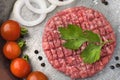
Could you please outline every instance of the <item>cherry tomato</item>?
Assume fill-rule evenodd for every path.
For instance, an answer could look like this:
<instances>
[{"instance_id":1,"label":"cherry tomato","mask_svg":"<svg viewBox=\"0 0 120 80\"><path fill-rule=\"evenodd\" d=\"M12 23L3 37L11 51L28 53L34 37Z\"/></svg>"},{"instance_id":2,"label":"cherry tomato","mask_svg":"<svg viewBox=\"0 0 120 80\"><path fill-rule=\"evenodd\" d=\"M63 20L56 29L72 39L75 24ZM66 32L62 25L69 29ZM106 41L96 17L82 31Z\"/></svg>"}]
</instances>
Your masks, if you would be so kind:
<instances>
[{"instance_id":1,"label":"cherry tomato","mask_svg":"<svg viewBox=\"0 0 120 80\"><path fill-rule=\"evenodd\" d=\"M6 22L2 24L1 29L1 35L4 39L9 41L13 41L17 40L20 36L21 29L19 24L18 23L18 22L11 20L7 20Z\"/></svg>"},{"instance_id":2,"label":"cherry tomato","mask_svg":"<svg viewBox=\"0 0 120 80\"><path fill-rule=\"evenodd\" d=\"M23 78L27 77L31 70L30 64L24 59L22 58L17 58L13 60L10 65L10 69L13 75L19 78Z\"/></svg>"},{"instance_id":3,"label":"cherry tomato","mask_svg":"<svg viewBox=\"0 0 120 80\"><path fill-rule=\"evenodd\" d=\"M6 58L10 59L14 59L20 56L21 52L21 49L17 43L12 41L8 41L4 46L3 48L3 52Z\"/></svg>"},{"instance_id":4,"label":"cherry tomato","mask_svg":"<svg viewBox=\"0 0 120 80\"><path fill-rule=\"evenodd\" d=\"M28 76L26 80L48 80L48 77L47 79L46 75L39 71L33 71L35 72L31 72Z\"/></svg>"}]
</instances>

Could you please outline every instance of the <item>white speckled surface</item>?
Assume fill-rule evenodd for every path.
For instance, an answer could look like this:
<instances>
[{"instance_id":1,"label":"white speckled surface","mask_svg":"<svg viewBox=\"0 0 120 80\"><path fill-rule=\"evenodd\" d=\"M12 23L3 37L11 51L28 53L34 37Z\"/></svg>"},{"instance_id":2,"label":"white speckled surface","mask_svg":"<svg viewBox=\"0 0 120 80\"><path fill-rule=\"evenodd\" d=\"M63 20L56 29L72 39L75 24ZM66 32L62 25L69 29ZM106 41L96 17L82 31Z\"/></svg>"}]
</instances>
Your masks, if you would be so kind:
<instances>
[{"instance_id":1,"label":"white speckled surface","mask_svg":"<svg viewBox=\"0 0 120 80\"><path fill-rule=\"evenodd\" d=\"M111 65L115 65L116 63L120 63L120 61L115 61L114 56L119 56L120 58L120 46L119 48L120 42L120 23L120 0L108 0L109 4L110 5L104 6L106 5L102 4L100 0L94 0L94 2L91 0L75 0L72 4L60 7L57 7L53 12L49 13L46 19L40 24L36 26L30 27L28 28L29 32L29 37L28 35L25 39L27 43L27 48L24 52L23 54L28 54L30 58L32 67L33 67L33 70L39 70L45 73L49 78L49 80L72 80L67 76L66 76L53 68L48 62L46 57L43 51L41 41L42 43L42 34L46 23L48 19L52 16L57 12L70 7L79 6L84 6L95 9L103 13L111 24L112 25L116 35L117 39L117 46L115 50L114 54L111 60L107 66L100 72L94 76L90 78L84 79L77 79L80 80L120 80L120 69L116 68L113 70L112 70L108 67ZM30 20L28 19L33 20L37 18L38 14L35 14L30 11L24 6L21 13L24 18L25 19ZM41 61L38 60L38 56L43 56L43 60ZM34 51L35 49L39 50L39 54L35 54ZM44 63L42 62L46 63L46 65L45 67L41 67L41 63ZM11 14L11 19L14 19L14 14Z\"/></svg>"}]
</instances>

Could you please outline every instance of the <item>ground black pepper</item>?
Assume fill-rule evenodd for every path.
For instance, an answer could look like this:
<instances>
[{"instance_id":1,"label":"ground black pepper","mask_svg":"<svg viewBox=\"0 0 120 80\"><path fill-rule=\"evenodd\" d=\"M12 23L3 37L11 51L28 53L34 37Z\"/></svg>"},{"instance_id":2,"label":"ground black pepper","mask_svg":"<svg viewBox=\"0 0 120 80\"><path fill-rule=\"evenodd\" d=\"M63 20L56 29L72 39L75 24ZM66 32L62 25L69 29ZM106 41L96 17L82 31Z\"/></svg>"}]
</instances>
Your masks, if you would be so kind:
<instances>
[{"instance_id":1,"label":"ground black pepper","mask_svg":"<svg viewBox=\"0 0 120 80\"><path fill-rule=\"evenodd\" d=\"M41 66L44 67L45 67L45 63L41 63Z\"/></svg>"},{"instance_id":2,"label":"ground black pepper","mask_svg":"<svg viewBox=\"0 0 120 80\"><path fill-rule=\"evenodd\" d=\"M110 67L111 69L115 69L115 68L112 64Z\"/></svg>"},{"instance_id":3,"label":"ground black pepper","mask_svg":"<svg viewBox=\"0 0 120 80\"><path fill-rule=\"evenodd\" d=\"M37 50L35 50L34 53L37 54L40 52Z\"/></svg>"},{"instance_id":4,"label":"ground black pepper","mask_svg":"<svg viewBox=\"0 0 120 80\"><path fill-rule=\"evenodd\" d=\"M37 58L41 61L43 59L42 56L40 56Z\"/></svg>"}]
</instances>

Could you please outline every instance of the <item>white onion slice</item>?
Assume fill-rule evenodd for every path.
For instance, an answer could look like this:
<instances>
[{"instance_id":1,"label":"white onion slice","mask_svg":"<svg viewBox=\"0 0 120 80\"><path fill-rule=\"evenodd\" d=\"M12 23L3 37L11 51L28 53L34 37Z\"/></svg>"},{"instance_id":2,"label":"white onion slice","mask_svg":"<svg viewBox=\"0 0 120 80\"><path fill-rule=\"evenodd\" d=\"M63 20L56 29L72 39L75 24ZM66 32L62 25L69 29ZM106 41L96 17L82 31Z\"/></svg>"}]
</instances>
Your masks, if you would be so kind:
<instances>
[{"instance_id":1,"label":"white onion slice","mask_svg":"<svg viewBox=\"0 0 120 80\"><path fill-rule=\"evenodd\" d=\"M16 19L16 21L17 21L22 24L28 26L34 26L40 23L46 18L46 14L41 14L37 20L31 21L27 21L22 18L20 14L20 11L24 4L25 4L24 1L25 0L17 0L14 6L13 13ZM43 0L41 0L41 3L39 4L40 8L44 9L48 6L45 4L44 4ZM34 0L32 1L36 3L38 3Z\"/></svg>"},{"instance_id":2,"label":"white onion slice","mask_svg":"<svg viewBox=\"0 0 120 80\"><path fill-rule=\"evenodd\" d=\"M69 4L73 2L74 1L76 0L69 0L65 1L53 0L47 0L52 4L54 4L60 6Z\"/></svg>"},{"instance_id":3,"label":"white onion slice","mask_svg":"<svg viewBox=\"0 0 120 80\"><path fill-rule=\"evenodd\" d=\"M51 5L50 6L50 7L43 9L39 9L34 7L30 4L30 0L24 0L27 8L34 12L39 14L44 13L48 13L54 10L57 6L53 4ZM43 0L34 0L38 3L36 4L41 4L41 1L44 1L46 5L46 2Z\"/></svg>"}]
</instances>

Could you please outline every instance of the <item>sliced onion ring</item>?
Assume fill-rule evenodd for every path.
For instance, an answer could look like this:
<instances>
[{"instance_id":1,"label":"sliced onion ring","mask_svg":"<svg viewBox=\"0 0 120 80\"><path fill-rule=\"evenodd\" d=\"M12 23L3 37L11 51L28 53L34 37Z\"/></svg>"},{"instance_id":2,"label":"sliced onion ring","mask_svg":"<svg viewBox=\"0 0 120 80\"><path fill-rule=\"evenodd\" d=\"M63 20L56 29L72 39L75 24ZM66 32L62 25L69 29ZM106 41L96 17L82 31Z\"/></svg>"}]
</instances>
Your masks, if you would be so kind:
<instances>
[{"instance_id":1,"label":"sliced onion ring","mask_svg":"<svg viewBox=\"0 0 120 80\"><path fill-rule=\"evenodd\" d=\"M46 18L46 14L41 14L37 20L31 21L27 21L22 18L20 14L20 11L22 7L25 3L24 4L24 0L17 0L14 6L13 13L16 19L15 20L24 25L29 26L34 26L40 23ZM46 3L45 5L43 0L41 0L41 4L38 5L43 9L45 9L47 7ZM36 3L38 3L34 0L32 1Z\"/></svg>"},{"instance_id":2,"label":"sliced onion ring","mask_svg":"<svg viewBox=\"0 0 120 80\"><path fill-rule=\"evenodd\" d=\"M52 4L54 4L58 6L66 5L72 3L74 0L60 1L58 0L47 0Z\"/></svg>"},{"instance_id":3,"label":"sliced onion ring","mask_svg":"<svg viewBox=\"0 0 120 80\"><path fill-rule=\"evenodd\" d=\"M54 10L57 6L53 4L49 7L44 9L39 9L34 7L30 4L30 0L24 0L27 8L34 12L39 14L44 13L48 13ZM42 3L40 2L45 0L36 0L34 0L38 3L36 4L38 4Z\"/></svg>"}]
</instances>

